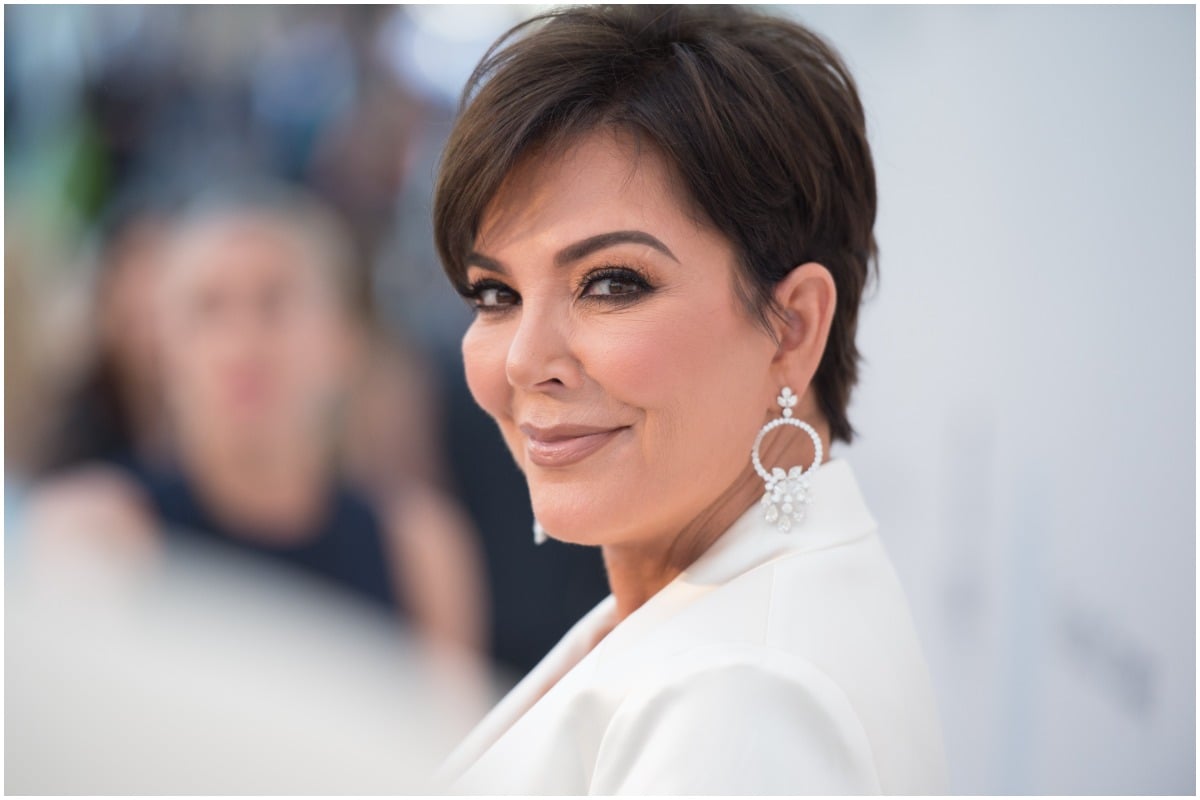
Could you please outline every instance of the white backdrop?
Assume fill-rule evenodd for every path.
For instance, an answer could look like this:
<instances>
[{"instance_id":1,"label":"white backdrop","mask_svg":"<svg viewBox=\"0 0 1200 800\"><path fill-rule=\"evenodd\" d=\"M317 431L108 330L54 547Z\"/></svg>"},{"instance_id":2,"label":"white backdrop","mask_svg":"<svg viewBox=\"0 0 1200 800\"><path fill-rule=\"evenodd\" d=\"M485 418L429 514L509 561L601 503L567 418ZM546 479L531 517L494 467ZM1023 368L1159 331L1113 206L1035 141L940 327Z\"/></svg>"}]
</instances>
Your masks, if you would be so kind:
<instances>
[{"instance_id":1,"label":"white backdrop","mask_svg":"<svg viewBox=\"0 0 1200 800\"><path fill-rule=\"evenodd\" d=\"M938 688L955 791L997 793L1195 793L1195 218L1195 19L1193 7L841 7L790 8L789 12L838 46L860 84L878 168L882 283L864 307L859 343L867 360L851 416L862 438L848 449L912 600Z\"/></svg>"}]
</instances>

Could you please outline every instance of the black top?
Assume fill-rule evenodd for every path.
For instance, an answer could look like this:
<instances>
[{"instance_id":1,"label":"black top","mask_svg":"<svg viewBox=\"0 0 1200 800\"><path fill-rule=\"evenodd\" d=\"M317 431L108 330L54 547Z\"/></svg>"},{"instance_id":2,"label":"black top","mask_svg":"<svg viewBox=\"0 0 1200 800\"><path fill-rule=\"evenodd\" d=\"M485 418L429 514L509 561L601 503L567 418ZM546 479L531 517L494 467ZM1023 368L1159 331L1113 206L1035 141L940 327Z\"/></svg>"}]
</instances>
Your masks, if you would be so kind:
<instances>
[{"instance_id":1,"label":"black top","mask_svg":"<svg viewBox=\"0 0 1200 800\"><path fill-rule=\"evenodd\" d=\"M148 468L130 459L120 459L119 463L132 475L144 491L161 523L168 540L197 539L227 547L235 553L283 565L327 580L332 584L392 612L403 612L385 548L383 523L367 499L352 487L338 480L329 487L323 517L314 527L288 542L275 542L269 537L251 530L236 528L223 522L204 504L183 472L176 468Z\"/></svg>"}]
</instances>

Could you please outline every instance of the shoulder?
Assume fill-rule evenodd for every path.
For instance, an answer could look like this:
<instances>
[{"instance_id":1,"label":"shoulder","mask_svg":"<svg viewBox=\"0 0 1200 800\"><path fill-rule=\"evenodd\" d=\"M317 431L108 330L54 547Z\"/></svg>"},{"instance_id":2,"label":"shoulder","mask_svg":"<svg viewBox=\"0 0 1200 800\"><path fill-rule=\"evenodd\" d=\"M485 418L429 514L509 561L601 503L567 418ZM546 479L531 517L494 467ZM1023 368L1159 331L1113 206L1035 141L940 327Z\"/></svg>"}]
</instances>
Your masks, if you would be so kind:
<instances>
[{"instance_id":1,"label":"shoulder","mask_svg":"<svg viewBox=\"0 0 1200 800\"><path fill-rule=\"evenodd\" d=\"M40 552L57 552L65 549L90 551L107 549L140 555L154 547L156 532L151 502L135 478L123 469L98 463L77 467L44 482L31 491L22 522Z\"/></svg>"},{"instance_id":2,"label":"shoulder","mask_svg":"<svg viewBox=\"0 0 1200 800\"><path fill-rule=\"evenodd\" d=\"M868 737L847 696L835 682L812 663L796 655L763 646L725 644L692 648L670 658L654 675L631 690L616 709L601 743L592 785L593 793L752 794L845 794L879 793L880 788Z\"/></svg>"}]
</instances>

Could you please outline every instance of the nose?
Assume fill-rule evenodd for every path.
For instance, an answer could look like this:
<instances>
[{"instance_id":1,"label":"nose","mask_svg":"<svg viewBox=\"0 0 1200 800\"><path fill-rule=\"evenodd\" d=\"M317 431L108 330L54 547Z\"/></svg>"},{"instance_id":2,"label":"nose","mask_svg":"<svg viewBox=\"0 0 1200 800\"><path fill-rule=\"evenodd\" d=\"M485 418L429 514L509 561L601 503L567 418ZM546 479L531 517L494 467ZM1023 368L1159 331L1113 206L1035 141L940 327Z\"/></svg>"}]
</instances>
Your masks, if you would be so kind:
<instances>
[{"instance_id":1,"label":"nose","mask_svg":"<svg viewBox=\"0 0 1200 800\"><path fill-rule=\"evenodd\" d=\"M520 317L509 345L506 362L506 376L511 386L528 390L545 390L557 386L575 389L582 381L582 369L571 347L570 322L567 312L548 305L525 301L520 308Z\"/></svg>"}]
</instances>

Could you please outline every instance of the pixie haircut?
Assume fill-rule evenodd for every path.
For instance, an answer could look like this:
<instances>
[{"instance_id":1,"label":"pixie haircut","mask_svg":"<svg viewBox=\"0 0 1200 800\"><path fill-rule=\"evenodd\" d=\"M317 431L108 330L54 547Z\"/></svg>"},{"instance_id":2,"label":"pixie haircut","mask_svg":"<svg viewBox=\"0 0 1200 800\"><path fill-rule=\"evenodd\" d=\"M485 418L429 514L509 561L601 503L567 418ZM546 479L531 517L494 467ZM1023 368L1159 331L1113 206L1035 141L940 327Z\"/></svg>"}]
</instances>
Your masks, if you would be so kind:
<instances>
[{"instance_id":1,"label":"pixie haircut","mask_svg":"<svg viewBox=\"0 0 1200 800\"><path fill-rule=\"evenodd\" d=\"M485 55L463 90L462 108L441 160L433 209L436 244L446 272L460 293L466 290L466 257L472 250L482 216L504 180L521 159L603 128L622 130L651 145L666 161L692 210L730 242L737 259L735 287L749 314L767 327L770 313L777 313L773 289L794 267L813 260L827 266L837 287L837 305L826 348L813 380L818 404L829 424L831 439L851 442L855 433L846 414L860 359L855 341L859 303L873 266L878 280L877 249L873 232L877 204L874 168L856 84L832 46L799 24L737 7L641 6L563 7L512 27Z\"/></svg>"}]
</instances>

